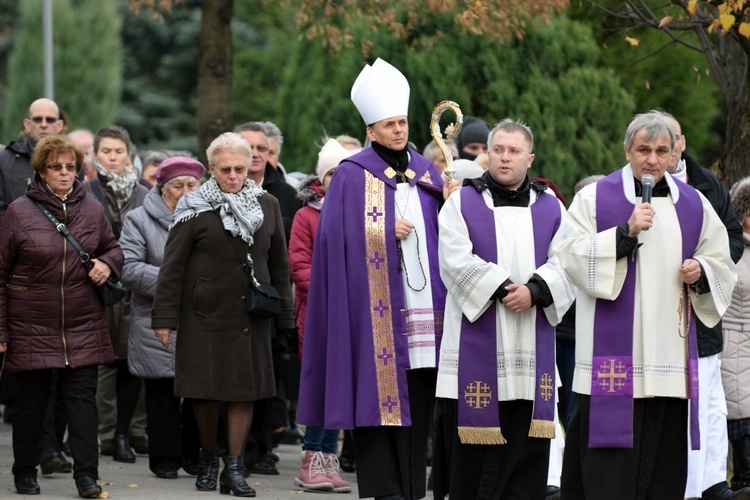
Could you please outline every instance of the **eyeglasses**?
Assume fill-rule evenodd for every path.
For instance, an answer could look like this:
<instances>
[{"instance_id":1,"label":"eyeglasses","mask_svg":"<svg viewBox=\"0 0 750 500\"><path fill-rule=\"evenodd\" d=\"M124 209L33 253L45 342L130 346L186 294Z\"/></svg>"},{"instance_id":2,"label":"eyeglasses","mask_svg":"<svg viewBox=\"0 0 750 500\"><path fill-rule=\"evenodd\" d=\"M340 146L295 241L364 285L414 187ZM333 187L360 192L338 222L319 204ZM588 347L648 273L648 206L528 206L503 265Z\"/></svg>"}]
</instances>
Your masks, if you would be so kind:
<instances>
[{"instance_id":1,"label":"eyeglasses","mask_svg":"<svg viewBox=\"0 0 750 500\"><path fill-rule=\"evenodd\" d=\"M64 164L58 163L54 163L45 166L47 169L52 170L56 172L60 172L64 167L68 172L75 173L77 169L77 165L74 163L68 163Z\"/></svg>"},{"instance_id":2,"label":"eyeglasses","mask_svg":"<svg viewBox=\"0 0 750 500\"><path fill-rule=\"evenodd\" d=\"M50 124L53 124L57 122L59 118L55 117L35 116L31 118L31 121L37 124L41 124L44 120L45 121Z\"/></svg>"},{"instance_id":3,"label":"eyeglasses","mask_svg":"<svg viewBox=\"0 0 750 500\"><path fill-rule=\"evenodd\" d=\"M247 170L247 167L243 165L236 165L238 166L215 167L214 168L219 171L223 175L229 175L232 170L238 175L245 174Z\"/></svg>"}]
</instances>

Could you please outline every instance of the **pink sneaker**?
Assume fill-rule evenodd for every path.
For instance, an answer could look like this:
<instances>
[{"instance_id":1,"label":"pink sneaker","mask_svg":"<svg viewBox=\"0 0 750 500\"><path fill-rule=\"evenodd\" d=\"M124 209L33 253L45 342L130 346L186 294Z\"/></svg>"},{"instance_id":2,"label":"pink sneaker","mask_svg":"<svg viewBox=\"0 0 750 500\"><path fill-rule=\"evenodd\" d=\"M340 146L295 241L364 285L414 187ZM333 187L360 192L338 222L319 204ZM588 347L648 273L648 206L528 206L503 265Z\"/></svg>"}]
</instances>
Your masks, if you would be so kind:
<instances>
[{"instance_id":1,"label":"pink sneaker","mask_svg":"<svg viewBox=\"0 0 750 500\"><path fill-rule=\"evenodd\" d=\"M323 453L323 457L325 473L328 479L333 485L333 492L342 493L350 493L352 489L350 483L342 479L339 474L339 460L335 453Z\"/></svg>"},{"instance_id":2,"label":"pink sneaker","mask_svg":"<svg viewBox=\"0 0 750 500\"><path fill-rule=\"evenodd\" d=\"M324 457L322 453L308 450L302 452L302 462L299 470L294 480L294 484L305 489L319 491L334 491L334 485L327 475L324 463Z\"/></svg>"}]
</instances>

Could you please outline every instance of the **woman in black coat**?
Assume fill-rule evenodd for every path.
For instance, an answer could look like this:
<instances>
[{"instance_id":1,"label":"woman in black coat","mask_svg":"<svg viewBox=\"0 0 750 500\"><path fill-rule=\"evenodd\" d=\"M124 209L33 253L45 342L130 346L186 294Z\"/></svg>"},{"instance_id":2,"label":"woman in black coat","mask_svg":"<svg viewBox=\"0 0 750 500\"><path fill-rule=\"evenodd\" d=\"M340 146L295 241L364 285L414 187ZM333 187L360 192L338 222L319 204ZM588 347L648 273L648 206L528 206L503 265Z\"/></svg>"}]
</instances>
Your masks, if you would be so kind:
<instances>
[{"instance_id":1,"label":"woman in black coat","mask_svg":"<svg viewBox=\"0 0 750 500\"><path fill-rule=\"evenodd\" d=\"M200 468L196 484L197 490L213 490L217 487L218 464L216 445L220 401L227 404L228 454L220 480L222 493L232 492L237 496L255 496L255 491L245 482L242 456L253 413L253 402L276 395L270 342L277 329L290 329L294 327L292 296L284 230L278 202L247 178L246 172L252 156L252 147L237 134L225 133L214 140L207 150L211 178L198 191L185 195L178 204L170 231L158 280L152 315L152 326L165 347L169 345L170 332L176 328L175 392L178 396L192 398L202 446ZM282 310L280 317L270 319L248 313L246 305L249 284L253 279L262 284L271 284L280 293Z\"/></svg>"}]
</instances>

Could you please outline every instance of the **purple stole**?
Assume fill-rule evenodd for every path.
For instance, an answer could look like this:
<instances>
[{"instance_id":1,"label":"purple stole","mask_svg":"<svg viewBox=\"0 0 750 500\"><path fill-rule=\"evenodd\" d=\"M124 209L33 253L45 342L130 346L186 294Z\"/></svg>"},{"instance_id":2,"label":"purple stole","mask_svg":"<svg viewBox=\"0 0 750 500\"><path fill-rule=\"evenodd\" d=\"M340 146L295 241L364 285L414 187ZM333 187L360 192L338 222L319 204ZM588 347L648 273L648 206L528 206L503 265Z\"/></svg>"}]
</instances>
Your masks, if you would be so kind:
<instances>
[{"instance_id":1,"label":"purple stole","mask_svg":"<svg viewBox=\"0 0 750 500\"><path fill-rule=\"evenodd\" d=\"M627 272L621 292L614 301L598 299L595 308L589 432L589 448L633 448L633 363L632 359L634 312L636 285L637 252L627 258ZM635 206L626 198L621 169L597 182L596 204L597 231L601 232L627 221ZM682 260L692 257L697 246L703 220L702 203L695 190L680 182L676 182L680 195L675 207L682 235ZM688 339L688 374L691 411L691 439L694 450L699 448L698 402L697 331L693 314ZM685 290L686 303L688 296Z\"/></svg>"},{"instance_id":2,"label":"purple stole","mask_svg":"<svg viewBox=\"0 0 750 500\"><path fill-rule=\"evenodd\" d=\"M493 304L473 323L462 315L459 351L458 382L458 435L463 444L501 445L507 443L501 431L498 412L496 308L502 305ZM537 385L529 437L554 438L555 370L555 329L548 322L542 309L536 307L536 360L535 365ZM496 230L493 209L487 206L482 194L473 187L466 187L461 189L461 210L476 255L486 262L497 263ZM535 262L537 269L547 261L547 254L551 241L561 222L561 214L558 200L548 193L540 192L535 203L530 206L535 249Z\"/></svg>"}]
</instances>

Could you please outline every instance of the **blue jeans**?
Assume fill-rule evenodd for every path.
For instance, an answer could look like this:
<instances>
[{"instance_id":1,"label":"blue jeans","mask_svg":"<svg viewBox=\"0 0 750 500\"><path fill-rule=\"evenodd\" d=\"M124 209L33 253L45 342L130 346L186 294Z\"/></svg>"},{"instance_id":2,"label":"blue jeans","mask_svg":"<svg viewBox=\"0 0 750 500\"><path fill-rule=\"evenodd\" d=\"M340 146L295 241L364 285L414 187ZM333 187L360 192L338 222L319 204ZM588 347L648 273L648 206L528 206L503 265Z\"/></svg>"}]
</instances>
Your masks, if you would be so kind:
<instances>
[{"instance_id":1,"label":"blue jeans","mask_svg":"<svg viewBox=\"0 0 750 500\"><path fill-rule=\"evenodd\" d=\"M324 453L337 453L339 430L328 430L321 426L307 426L303 441L303 450L317 451L321 451Z\"/></svg>"}]
</instances>

